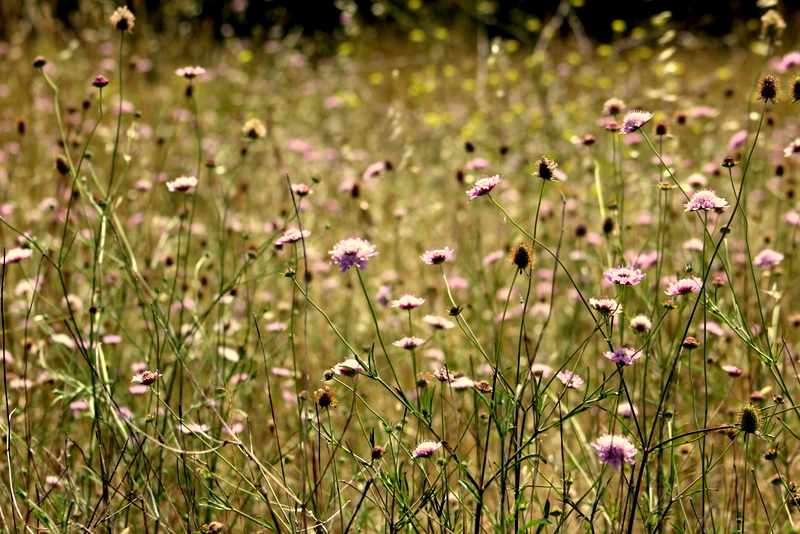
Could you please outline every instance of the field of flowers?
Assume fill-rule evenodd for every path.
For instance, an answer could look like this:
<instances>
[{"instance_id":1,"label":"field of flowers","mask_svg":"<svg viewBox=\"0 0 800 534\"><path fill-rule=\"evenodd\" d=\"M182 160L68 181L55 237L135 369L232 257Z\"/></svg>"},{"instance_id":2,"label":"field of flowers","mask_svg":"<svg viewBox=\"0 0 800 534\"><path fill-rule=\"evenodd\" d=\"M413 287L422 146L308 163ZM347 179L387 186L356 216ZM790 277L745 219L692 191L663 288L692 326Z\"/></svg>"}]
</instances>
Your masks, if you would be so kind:
<instances>
[{"instance_id":1,"label":"field of flowers","mask_svg":"<svg viewBox=\"0 0 800 534\"><path fill-rule=\"evenodd\" d=\"M800 214L796 193L800 153L800 56L778 11L770 10L720 41L674 29L666 12L634 29L617 22L614 42L597 45L578 31L558 32L562 19L528 19L523 28L536 45L487 36L483 30L441 26L377 32L343 12L344 33L327 55L294 31L258 41L229 37L219 42L186 32L157 37L128 8L97 4L95 28L72 40L58 34L0 42L0 58L12 74L0 82L0 204L3 397L0 520L4 532L268 532L289 533L798 532L800 496L800 382L797 236Z\"/></svg>"}]
</instances>

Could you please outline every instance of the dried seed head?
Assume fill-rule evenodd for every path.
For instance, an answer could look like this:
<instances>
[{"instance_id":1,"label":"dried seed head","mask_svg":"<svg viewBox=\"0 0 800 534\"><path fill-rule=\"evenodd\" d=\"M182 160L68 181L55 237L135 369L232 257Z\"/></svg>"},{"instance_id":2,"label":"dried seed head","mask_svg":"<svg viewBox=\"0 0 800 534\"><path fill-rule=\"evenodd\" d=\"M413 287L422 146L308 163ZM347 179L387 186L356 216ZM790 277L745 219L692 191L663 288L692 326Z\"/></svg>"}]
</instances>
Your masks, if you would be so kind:
<instances>
[{"instance_id":1,"label":"dried seed head","mask_svg":"<svg viewBox=\"0 0 800 534\"><path fill-rule=\"evenodd\" d=\"M545 156L542 156L536 163L536 170L532 175L537 176L545 180L554 180L553 172L558 165L556 163Z\"/></svg>"},{"instance_id":2,"label":"dried seed head","mask_svg":"<svg viewBox=\"0 0 800 534\"><path fill-rule=\"evenodd\" d=\"M741 431L750 434L754 434L759 430L761 423L761 416L758 407L752 403L747 403L742 406L739 416L739 423L738 425Z\"/></svg>"},{"instance_id":3,"label":"dried seed head","mask_svg":"<svg viewBox=\"0 0 800 534\"><path fill-rule=\"evenodd\" d=\"M326 386L322 388L315 391L315 401L317 405L321 408L328 408L335 407L338 401L334 392L330 387Z\"/></svg>"},{"instance_id":4,"label":"dried seed head","mask_svg":"<svg viewBox=\"0 0 800 534\"><path fill-rule=\"evenodd\" d=\"M777 98L779 95L780 90L778 78L772 74L768 73L762 76L759 82L758 92L759 94L758 100L770 100L773 104L777 102Z\"/></svg>"},{"instance_id":5,"label":"dried seed head","mask_svg":"<svg viewBox=\"0 0 800 534\"><path fill-rule=\"evenodd\" d=\"M131 31L134 26L135 17L131 11L125 6L122 6L117 8L111 16L110 21L115 28L120 31Z\"/></svg>"},{"instance_id":6,"label":"dried seed head","mask_svg":"<svg viewBox=\"0 0 800 534\"><path fill-rule=\"evenodd\" d=\"M514 246L511 250L508 257L508 261L514 264L520 271L524 271L533 267L535 256L533 250L527 243L521 243Z\"/></svg>"}]
</instances>

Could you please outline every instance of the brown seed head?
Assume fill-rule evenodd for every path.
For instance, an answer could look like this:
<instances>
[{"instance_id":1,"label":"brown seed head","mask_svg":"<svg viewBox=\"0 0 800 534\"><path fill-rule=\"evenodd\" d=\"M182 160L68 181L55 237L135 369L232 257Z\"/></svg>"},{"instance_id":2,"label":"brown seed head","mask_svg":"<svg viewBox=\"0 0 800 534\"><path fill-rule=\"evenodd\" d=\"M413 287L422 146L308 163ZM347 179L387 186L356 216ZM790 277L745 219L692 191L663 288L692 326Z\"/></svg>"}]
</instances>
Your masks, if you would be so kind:
<instances>
[{"instance_id":1,"label":"brown seed head","mask_svg":"<svg viewBox=\"0 0 800 534\"><path fill-rule=\"evenodd\" d=\"M315 391L315 401L317 405L321 408L328 408L335 407L338 401L334 392L330 387L326 386L322 388Z\"/></svg>"},{"instance_id":2,"label":"brown seed head","mask_svg":"<svg viewBox=\"0 0 800 534\"><path fill-rule=\"evenodd\" d=\"M773 104L777 102L777 98L780 92L779 81L777 77L770 73L767 73L762 76L759 82L758 93L759 93L758 100L770 100Z\"/></svg>"}]
</instances>

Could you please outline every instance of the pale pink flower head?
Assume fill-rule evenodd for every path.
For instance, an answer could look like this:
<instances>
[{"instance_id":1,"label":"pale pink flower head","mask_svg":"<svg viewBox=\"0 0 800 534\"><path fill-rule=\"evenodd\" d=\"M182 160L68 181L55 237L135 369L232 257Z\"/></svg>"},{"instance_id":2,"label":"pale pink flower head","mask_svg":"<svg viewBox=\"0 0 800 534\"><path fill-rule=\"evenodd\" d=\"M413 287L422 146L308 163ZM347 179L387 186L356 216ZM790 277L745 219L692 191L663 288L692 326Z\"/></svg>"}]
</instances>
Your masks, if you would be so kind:
<instances>
[{"instance_id":1,"label":"pale pink flower head","mask_svg":"<svg viewBox=\"0 0 800 534\"><path fill-rule=\"evenodd\" d=\"M480 196L487 194L492 191L492 189L500 183L504 178L500 175L496 175L492 176L484 176L475 182L474 186L465 193L470 197L468 203Z\"/></svg>"},{"instance_id":2,"label":"pale pink flower head","mask_svg":"<svg viewBox=\"0 0 800 534\"><path fill-rule=\"evenodd\" d=\"M800 152L800 137L791 142L784 150L784 157L790 157L796 153Z\"/></svg>"},{"instance_id":3,"label":"pale pink flower head","mask_svg":"<svg viewBox=\"0 0 800 534\"><path fill-rule=\"evenodd\" d=\"M416 308L423 304L427 299L417 297L411 293L407 293L400 296L400 298L391 302L391 307L394 307L406 310L408 310Z\"/></svg>"},{"instance_id":4,"label":"pale pink flower head","mask_svg":"<svg viewBox=\"0 0 800 534\"><path fill-rule=\"evenodd\" d=\"M552 375L553 370L552 367L546 364L538 363L532 364L530 369L531 375L544 378L547 378Z\"/></svg>"},{"instance_id":5,"label":"pale pink flower head","mask_svg":"<svg viewBox=\"0 0 800 534\"><path fill-rule=\"evenodd\" d=\"M703 189L694 193L688 203L684 204L685 212L702 210L706 211L710 210L723 211L729 207L728 203L725 199L718 196L714 190Z\"/></svg>"},{"instance_id":6,"label":"pale pink flower head","mask_svg":"<svg viewBox=\"0 0 800 534\"><path fill-rule=\"evenodd\" d=\"M426 441L421 441L415 448L412 452L412 458L426 458L431 456L442 447L442 442Z\"/></svg>"},{"instance_id":7,"label":"pale pink flower head","mask_svg":"<svg viewBox=\"0 0 800 534\"><path fill-rule=\"evenodd\" d=\"M453 258L454 251L448 247L444 247L443 249L436 249L427 251L420 257L425 264L432 265L438 265Z\"/></svg>"},{"instance_id":8,"label":"pale pink flower head","mask_svg":"<svg viewBox=\"0 0 800 534\"><path fill-rule=\"evenodd\" d=\"M735 151L738 148L743 145L747 137L748 133L747 129L744 129L737 132L731 137L727 146L728 151L731 152Z\"/></svg>"},{"instance_id":9,"label":"pale pink flower head","mask_svg":"<svg viewBox=\"0 0 800 534\"><path fill-rule=\"evenodd\" d=\"M468 377L464 376L456 378L449 385L454 389L460 391L464 391L472 388L475 386L476 382Z\"/></svg>"},{"instance_id":10,"label":"pale pink flower head","mask_svg":"<svg viewBox=\"0 0 800 534\"><path fill-rule=\"evenodd\" d=\"M621 285L637 285L647 276L637 268L632 266L619 266L610 269L604 272L605 279L611 283Z\"/></svg>"},{"instance_id":11,"label":"pale pink flower head","mask_svg":"<svg viewBox=\"0 0 800 534\"><path fill-rule=\"evenodd\" d=\"M405 337L397 341L393 342L393 345L408 350L412 350L420 346L424 343L423 339L413 336L409 337Z\"/></svg>"},{"instance_id":12,"label":"pale pink flower head","mask_svg":"<svg viewBox=\"0 0 800 534\"><path fill-rule=\"evenodd\" d=\"M157 370L153 372L145 370L133 376L131 382L143 385L148 385L152 384L159 378L164 375Z\"/></svg>"},{"instance_id":13,"label":"pale pink flower head","mask_svg":"<svg viewBox=\"0 0 800 534\"><path fill-rule=\"evenodd\" d=\"M640 110L630 110L623 116L623 120L620 132L623 134L629 134L638 130L653 118L653 114L649 112Z\"/></svg>"},{"instance_id":14,"label":"pale pink flower head","mask_svg":"<svg viewBox=\"0 0 800 534\"><path fill-rule=\"evenodd\" d=\"M742 375L743 371L739 368L734 366L728 365L723 365L725 366L721 366L722 370L726 372L729 376L734 377L738 377Z\"/></svg>"},{"instance_id":15,"label":"pale pink flower head","mask_svg":"<svg viewBox=\"0 0 800 534\"><path fill-rule=\"evenodd\" d=\"M782 215L781 219L788 224L794 226L800 226L800 213L794 210L790 210Z\"/></svg>"},{"instance_id":16,"label":"pale pink flower head","mask_svg":"<svg viewBox=\"0 0 800 534\"><path fill-rule=\"evenodd\" d=\"M280 247L285 244L290 243L294 243L299 241L309 236L311 232L308 230L301 230L297 227L293 226L285 229L283 232L281 237L275 240L274 245Z\"/></svg>"},{"instance_id":17,"label":"pale pink flower head","mask_svg":"<svg viewBox=\"0 0 800 534\"><path fill-rule=\"evenodd\" d=\"M616 316L622 312L622 307L615 299L603 297L599 299L592 297L589 300L589 306L604 316Z\"/></svg>"},{"instance_id":18,"label":"pale pink flower head","mask_svg":"<svg viewBox=\"0 0 800 534\"><path fill-rule=\"evenodd\" d=\"M192 176L180 176L174 180L166 183L167 187L170 192L184 192L194 187L198 184L197 178Z\"/></svg>"},{"instance_id":19,"label":"pale pink flower head","mask_svg":"<svg viewBox=\"0 0 800 534\"><path fill-rule=\"evenodd\" d=\"M763 249L753 260L753 265L761 268L768 269L778 265L784 258L783 254L772 249Z\"/></svg>"},{"instance_id":20,"label":"pale pink flower head","mask_svg":"<svg viewBox=\"0 0 800 534\"><path fill-rule=\"evenodd\" d=\"M784 55L781 59L779 63L777 68L781 73L785 73L794 67L800 65L800 52L796 51L792 51Z\"/></svg>"},{"instance_id":21,"label":"pale pink flower head","mask_svg":"<svg viewBox=\"0 0 800 534\"><path fill-rule=\"evenodd\" d=\"M371 244L367 241L357 237L341 240L329 253L332 258L331 264L337 264L341 269L341 273L346 272L350 267L356 266L362 270L365 270L369 259L377 256L376 246Z\"/></svg>"},{"instance_id":22,"label":"pale pink flower head","mask_svg":"<svg viewBox=\"0 0 800 534\"><path fill-rule=\"evenodd\" d=\"M331 369L335 374L350 377L354 376L358 373L362 373L366 372L363 366L354 358L347 358L342 362L337 364Z\"/></svg>"},{"instance_id":23,"label":"pale pink flower head","mask_svg":"<svg viewBox=\"0 0 800 534\"><path fill-rule=\"evenodd\" d=\"M566 388L576 389L584 384L584 380L580 376L576 374L571 371L567 370L568 371L559 372L556 376Z\"/></svg>"},{"instance_id":24,"label":"pale pink flower head","mask_svg":"<svg viewBox=\"0 0 800 534\"><path fill-rule=\"evenodd\" d=\"M435 329L439 329L443 330L450 329L455 327L455 323L446 319L442 317L431 315L426 315L422 320Z\"/></svg>"},{"instance_id":25,"label":"pale pink flower head","mask_svg":"<svg viewBox=\"0 0 800 534\"><path fill-rule=\"evenodd\" d=\"M665 292L668 295L673 296L684 295L698 291L701 289L703 284L702 279L694 276L680 279L674 282L670 282Z\"/></svg>"},{"instance_id":26,"label":"pale pink flower head","mask_svg":"<svg viewBox=\"0 0 800 534\"><path fill-rule=\"evenodd\" d=\"M15 247L5 251L5 257L0 259L0 263L11 264L16 263L29 258L33 256L33 250L31 249L19 247Z\"/></svg>"},{"instance_id":27,"label":"pale pink flower head","mask_svg":"<svg viewBox=\"0 0 800 534\"><path fill-rule=\"evenodd\" d=\"M639 334L643 334L649 332L652 327L652 322L647 316L643 315L637 315L631 319L630 326L631 330Z\"/></svg>"},{"instance_id":28,"label":"pale pink flower head","mask_svg":"<svg viewBox=\"0 0 800 534\"><path fill-rule=\"evenodd\" d=\"M205 73L205 69L199 66L189 66L180 68L175 71L176 75L189 79L194 78L204 73Z\"/></svg>"},{"instance_id":29,"label":"pale pink flower head","mask_svg":"<svg viewBox=\"0 0 800 534\"><path fill-rule=\"evenodd\" d=\"M484 169L489 167L490 162L483 158L477 157L466 163L465 167L470 170L477 169Z\"/></svg>"},{"instance_id":30,"label":"pale pink flower head","mask_svg":"<svg viewBox=\"0 0 800 534\"><path fill-rule=\"evenodd\" d=\"M594 441L591 445L597 452L601 463L611 465L615 471L619 469L624 462L633 465L635 462L633 458L638 452L634 445L623 435L607 434Z\"/></svg>"},{"instance_id":31,"label":"pale pink flower head","mask_svg":"<svg viewBox=\"0 0 800 534\"><path fill-rule=\"evenodd\" d=\"M605 351L602 355L619 365L630 365L642 356L642 352L628 347L619 347L614 351Z\"/></svg>"}]
</instances>

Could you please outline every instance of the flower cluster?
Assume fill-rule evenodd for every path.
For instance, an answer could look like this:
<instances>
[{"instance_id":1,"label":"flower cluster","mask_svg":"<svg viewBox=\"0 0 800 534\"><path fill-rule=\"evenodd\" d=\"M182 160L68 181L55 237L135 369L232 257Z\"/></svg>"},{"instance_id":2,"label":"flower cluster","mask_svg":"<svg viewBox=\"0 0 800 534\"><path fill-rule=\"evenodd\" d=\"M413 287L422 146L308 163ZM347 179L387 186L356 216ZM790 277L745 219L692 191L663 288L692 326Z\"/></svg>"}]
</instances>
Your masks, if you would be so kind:
<instances>
[{"instance_id":1,"label":"flower cluster","mask_svg":"<svg viewBox=\"0 0 800 534\"><path fill-rule=\"evenodd\" d=\"M341 268L341 273L345 272L352 267L357 266L360 270L365 270L369 259L377 256L376 246L371 244L367 241L357 237L347 239L343 240L336 244L333 249L329 251L332 259L331 264L335 264Z\"/></svg>"}]
</instances>

